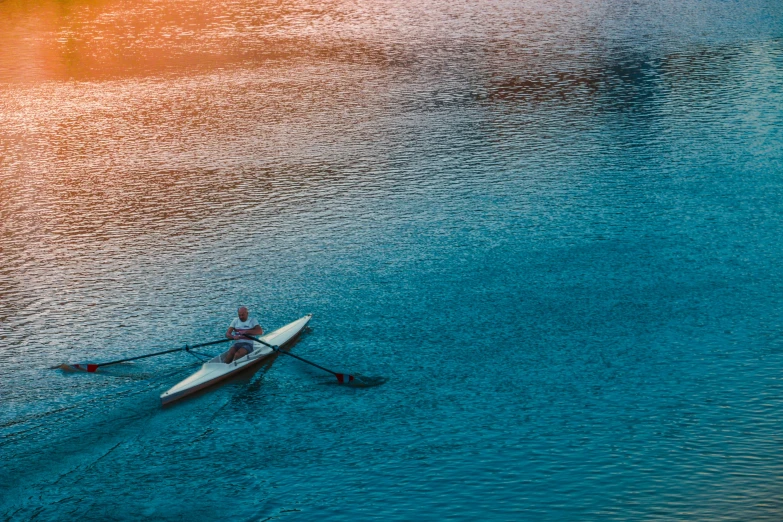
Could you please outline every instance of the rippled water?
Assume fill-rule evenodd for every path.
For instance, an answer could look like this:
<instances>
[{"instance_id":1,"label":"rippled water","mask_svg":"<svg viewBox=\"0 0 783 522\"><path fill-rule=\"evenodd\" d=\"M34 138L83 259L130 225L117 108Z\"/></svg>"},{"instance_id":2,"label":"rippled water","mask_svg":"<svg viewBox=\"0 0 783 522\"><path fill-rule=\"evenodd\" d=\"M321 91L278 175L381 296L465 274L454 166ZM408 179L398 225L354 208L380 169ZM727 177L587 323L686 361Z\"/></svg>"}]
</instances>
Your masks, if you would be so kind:
<instances>
[{"instance_id":1,"label":"rippled water","mask_svg":"<svg viewBox=\"0 0 783 522\"><path fill-rule=\"evenodd\" d=\"M716 0L455 2L249 2L245 0L5 0L0 3L0 425L0 513L4 520L106 519L387 520L780 520L783 516L783 436L781 430L783 343L783 5L774 1L723 2ZM353 390L294 360L281 360L171 408L160 408L159 395L199 366L181 353L114 367L103 374L67 374L49 368L62 362L102 361L220 338L240 303L247 304L266 328L275 328L310 312L315 318L293 351L331 368L387 378L384 386Z\"/></svg>"}]
</instances>

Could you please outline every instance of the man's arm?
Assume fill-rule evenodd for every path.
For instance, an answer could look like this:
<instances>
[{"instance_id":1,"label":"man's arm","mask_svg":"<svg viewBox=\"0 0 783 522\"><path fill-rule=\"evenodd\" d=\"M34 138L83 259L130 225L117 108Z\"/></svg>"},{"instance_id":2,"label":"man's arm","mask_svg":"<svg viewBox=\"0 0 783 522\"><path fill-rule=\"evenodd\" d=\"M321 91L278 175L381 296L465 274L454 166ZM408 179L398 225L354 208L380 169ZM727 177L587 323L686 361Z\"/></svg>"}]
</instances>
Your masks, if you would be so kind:
<instances>
[{"instance_id":1,"label":"man's arm","mask_svg":"<svg viewBox=\"0 0 783 522\"><path fill-rule=\"evenodd\" d=\"M243 330L244 329L237 329L236 332L240 334L245 334L249 335L258 336L263 334L263 331L260 325L257 325L252 328Z\"/></svg>"},{"instance_id":2,"label":"man's arm","mask_svg":"<svg viewBox=\"0 0 783 522\"><path fill-rule=\"evenodd\" d=\"M230 326L227 331L225 335L226 338L230 338L231 339L235 338L233 333L234 331L234 330L233 326Z\"/></svg>"}]
</instances>

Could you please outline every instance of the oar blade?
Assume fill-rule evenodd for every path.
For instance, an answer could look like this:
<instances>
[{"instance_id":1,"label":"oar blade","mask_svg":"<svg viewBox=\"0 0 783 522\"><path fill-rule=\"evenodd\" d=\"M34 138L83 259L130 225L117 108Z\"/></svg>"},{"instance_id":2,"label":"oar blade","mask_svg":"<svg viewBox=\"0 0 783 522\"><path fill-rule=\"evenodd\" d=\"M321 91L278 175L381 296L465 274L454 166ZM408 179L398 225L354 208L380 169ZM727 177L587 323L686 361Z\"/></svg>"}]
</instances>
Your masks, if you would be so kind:
<instances>
[{"instance_id":1,"label":"oar blade","mask_svg":"<svg viewBox=\"0 0 783 522\"><path fill-rule=\"evenodd\" d=\"M340 384L347 384L352 382L355 378L353 375L339 373L335 373L337 379Z\"/></svg>"},{"instance_id":2,"label":"oar blade","mask_svg":"<svg viewBox=\"0 0 783 522\"><path fill-rule=\"evenodd\" d=\"M92 373L96 372L98 368L98 364L67 364L63 363L57 367L65 371L80 371Z\"/></svg>"}]
</instances>

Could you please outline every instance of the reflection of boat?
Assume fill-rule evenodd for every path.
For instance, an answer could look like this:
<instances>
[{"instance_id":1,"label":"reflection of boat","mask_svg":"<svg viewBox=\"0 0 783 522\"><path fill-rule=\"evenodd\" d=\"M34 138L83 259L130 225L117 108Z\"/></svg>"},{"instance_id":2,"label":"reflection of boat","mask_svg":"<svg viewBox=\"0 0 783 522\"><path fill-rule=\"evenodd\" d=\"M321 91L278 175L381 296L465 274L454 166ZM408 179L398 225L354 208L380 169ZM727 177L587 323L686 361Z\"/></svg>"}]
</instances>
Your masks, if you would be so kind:
<instances>
[{"instance_id":1,"label":"reflection of boat","mask_svg":"<svg viewBox=\"0 0 783 522\"><path fill-rule=\"evenodd\" d=\"M231 363L223 363L221 358L223 354L219 355L202 365L202 368L161 395L161 401L164 405L194 393L225 379L243 370L251 367L266 359L274 350L258 342L253 342L255 351ZM291 323L259 338L269 345L281 347L295 340L313 316L309 314Z\"/></svg>"}]
</instances>

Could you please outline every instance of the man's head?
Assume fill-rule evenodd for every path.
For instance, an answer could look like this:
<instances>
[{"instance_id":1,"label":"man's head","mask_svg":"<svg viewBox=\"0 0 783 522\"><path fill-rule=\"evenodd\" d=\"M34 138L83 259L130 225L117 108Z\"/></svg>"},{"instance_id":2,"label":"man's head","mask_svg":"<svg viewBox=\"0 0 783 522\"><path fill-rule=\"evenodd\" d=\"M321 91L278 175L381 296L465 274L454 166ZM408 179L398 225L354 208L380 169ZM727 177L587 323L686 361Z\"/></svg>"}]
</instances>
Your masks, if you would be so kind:
<instances>
[{"instance_id":1,"label":"man's head","mask_svg":"<svg viewBox=\"0 0 783 522\"><path fill-rule=\"evenodd\" d=\"M238 308L238 316L240 320L244 322L248 319L248 315L249 313L247 308L243 306L242 306Z\"/></svg>"}]
</instances>

